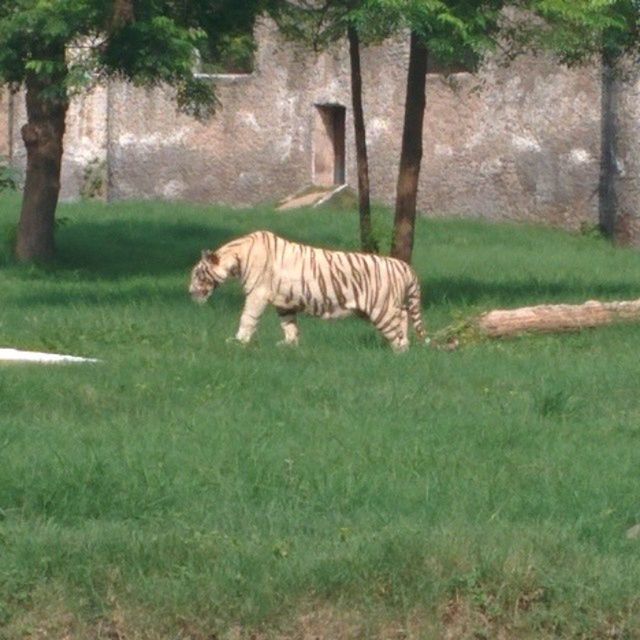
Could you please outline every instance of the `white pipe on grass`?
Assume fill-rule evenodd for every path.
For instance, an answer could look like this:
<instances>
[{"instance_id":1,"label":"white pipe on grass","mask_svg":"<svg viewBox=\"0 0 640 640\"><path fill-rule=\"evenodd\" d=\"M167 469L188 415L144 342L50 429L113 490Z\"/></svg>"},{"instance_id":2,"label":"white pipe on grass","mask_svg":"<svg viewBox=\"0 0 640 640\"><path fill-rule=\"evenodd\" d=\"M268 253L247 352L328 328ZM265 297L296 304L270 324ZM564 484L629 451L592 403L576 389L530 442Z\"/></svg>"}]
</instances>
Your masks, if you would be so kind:
<instances>
[{"instance_id":1,"label":"white pipe on grass","mask_svg":"<svg viewBox=\"0 0 640 640\"><path fill-rule=\"evenodd\" d=\"M99 360L92 358L85 358L76 356L30 351L24 351L11 348L0 348L0 361L21 362L55 363L76 362L99 362Z\"/></svg>"}]
</instances>

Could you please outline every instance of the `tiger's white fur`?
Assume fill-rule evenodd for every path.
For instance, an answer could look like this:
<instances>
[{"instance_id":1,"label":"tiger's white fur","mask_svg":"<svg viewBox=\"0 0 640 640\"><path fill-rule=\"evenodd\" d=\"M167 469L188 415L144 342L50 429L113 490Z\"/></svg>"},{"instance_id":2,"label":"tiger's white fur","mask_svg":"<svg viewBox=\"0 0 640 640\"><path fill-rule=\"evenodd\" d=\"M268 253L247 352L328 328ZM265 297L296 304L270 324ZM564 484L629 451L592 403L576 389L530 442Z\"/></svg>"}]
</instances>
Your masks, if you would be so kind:
<instances>
[{"instance_id":1,"label":"tiger's white fur","mask_svg":"<svg viewBox=\"0 0 640 640\"><path fill-rule=\"evenodd\" d=\"M286 344L297 344L299 334L295 314L302 312L327 319L344 317L353 314L369 319L389 342L395 351L405 351L409 345L409 318L420 340L426 337L421 315L419 282L413 269L402 260L370 254L327 250L289 241L267 231L257 231L227 243L214 251L205 251L192 271L189 291L196 301L205 302L216 287L230 277L240 278L246 298L236 339L245 344L250 341L260 317L268 304L274 305L280 318Z\"/></svg>"}]
</instances>

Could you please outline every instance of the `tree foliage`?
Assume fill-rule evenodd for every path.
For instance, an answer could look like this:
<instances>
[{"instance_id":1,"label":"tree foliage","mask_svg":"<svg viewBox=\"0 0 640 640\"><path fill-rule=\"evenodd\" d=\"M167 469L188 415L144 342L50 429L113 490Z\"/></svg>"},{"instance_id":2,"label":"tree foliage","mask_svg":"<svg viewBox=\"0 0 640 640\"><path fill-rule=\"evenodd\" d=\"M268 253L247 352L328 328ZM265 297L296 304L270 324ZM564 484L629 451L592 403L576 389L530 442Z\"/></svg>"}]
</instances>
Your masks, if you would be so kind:
<instances>
[{"instance_id":1,"label":"tree foliage","mask_svg":"<svg viewBox=\"0 0 640 640\"><path fill-rule=\"evenodd\" d=\"M139 85L150 86L166 83L175 89L179 108L201 119L210 115L216 104L213 84L195 73L198 50L221 51L224 38L232 37L251 26L255 17L272 0L194 0L188 3L181 0L0 0L0 85L7 84L14 88L24 87L28 122L22 129L22 136L28 152L24 194L16 246L17 255L21 260L50 259L54 253L54 217L57 204L65 120L70 96L97 81L112 77L125 79Z\"/></svg>"},{"instance_id":2,"label":"tree foliage","mask_svg":"<svg viewBox=\"0 0 640 640\"><path fill-rule=\"evenodd\" d=\"M395 26L408 29L419 36L432 57L436 58L445 65L465 62L477 67L486 52L495 45L502 15L501 11L508 2L505 0L371 0L373 12L382 11Z\"/></svg>"},{"instance_id":3,"label":"tree foliage","mask_svg":"<svg viewBox=\"0 0 640 640\"><path fill-rule=\"evenodd\" d=\"M251 70L256 45L253 36L253 29L256 16L265 11L272 10L280 0L194 0L175 4L180 14L180 22L195 29L202 29L205 35L198 43L198 51L205 70L212 72L247 72Z\"/></svg>"},{"instance_id":4,"label":"tree foliage","mask_svg":"<svg viewBox=\"0 0 640 640\"><path fill-rule=\"evenodd\" d=\"M313 0L298 0L294 2L283 2L276 6L279 22L284 31L297 39L314 43L320 48L343 37L348 26L356 27L363 45L378 42L403 31L414 31L419 34L430 53L444 63L473 60L477 64L486 50L494 44L494 36L498 29L502 8L508 3L504 0L328 0L324 2Z\"/></svg>"},{"instance_id":5,"label":"tree foliage","mask_svg":"<svg viewBox=\"0 0 640 640\"><path fill-rule=\"evenodd\" d=\"M511 46L511 52L515 55L524 51L540 52L545 51L553 53L561 63L571 66L591 61L601 57L606 61L612 61L626 53L633 52L637 54L640 43L640 0L526 0L515 4L527 11L520 14L504 28L504 36Z\"/></svg>"},{"instance_id":6,"label":"tree foliage","mask_svg":"<svg viewBox=\"0 0 640 640\"><path fill-rule=\"evenodd\" d=\"M272 12L284 34L292 39L310 44L315 50L322 50L334 42L344 39L349 27L356 28L361 43L366 45L378 42L391 35L395 30L393 20L397 17L395 13L388 15L380 11L374 16L371 12L371 4L369 0L284 0L274 6Z\"/></svg>"},{"instance_id":7,"label":"tree foliage","mask_svg":"<svg viewBox=\"0 0 640 640\"><path fill-rule=\"evenodd\" d=\"M211 88L195 88L198 79L193 78L194 49L204 37L204 31L180 22L168 11L157 10L155 2L136 2L135 6L126 2L101 2L97 0L15 0L3 2L0 8L0 40L4 45L0 50L0 81L16 86L25 83L29 77L39 78L48 85L44 98L61 98L83 89L97 78L120 76L148 86L166 81L176 87L182 105L199 115L205 115L213 103ZM131 10L122 10L127 5Z\"/></svg>"}]
</instances>

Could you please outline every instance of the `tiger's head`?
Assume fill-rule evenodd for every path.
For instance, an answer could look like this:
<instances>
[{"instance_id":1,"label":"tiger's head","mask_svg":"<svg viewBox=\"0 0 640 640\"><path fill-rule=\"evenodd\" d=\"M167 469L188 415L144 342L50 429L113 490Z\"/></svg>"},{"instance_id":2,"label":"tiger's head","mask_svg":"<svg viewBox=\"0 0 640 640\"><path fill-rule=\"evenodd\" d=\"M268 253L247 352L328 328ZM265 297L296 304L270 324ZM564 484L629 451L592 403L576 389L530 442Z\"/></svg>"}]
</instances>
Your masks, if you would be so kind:
<instances>
[{"instance_id":1,"label":"tiger's head","mask_svg":"<svg viewBox=\"0 0 640 640\"><path fill-rule=\"evenodd\" d=\"M219 259L216 253L211 251L203 251L200 261L193 267L189 288L189 292L193 300L200 303L204 303L211 295L216 287L220 282L215 273L215 268L219 263Z\"/></svg>"}]
</instances>

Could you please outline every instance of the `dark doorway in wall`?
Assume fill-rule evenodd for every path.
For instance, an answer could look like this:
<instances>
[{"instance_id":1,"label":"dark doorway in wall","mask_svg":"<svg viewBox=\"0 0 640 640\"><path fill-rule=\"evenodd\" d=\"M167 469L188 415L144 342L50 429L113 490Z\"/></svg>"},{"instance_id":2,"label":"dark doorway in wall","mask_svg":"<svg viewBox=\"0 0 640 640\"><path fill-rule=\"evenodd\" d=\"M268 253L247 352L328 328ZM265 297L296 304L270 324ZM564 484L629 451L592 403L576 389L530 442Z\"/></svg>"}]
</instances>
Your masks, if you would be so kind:
<instances>
[{"instance_id":1,"label":"dark doorway in wall","mask_svg":"<svg viewBox=\"0 0 640 640\"><path fill-rule=\"evenodd\" d=\"M344 106L332 104L316 105L314 116L313 145L313 183L322 186L343 185L346 179L345 162L345 130L346 110Z\"/></svg>"}]
</instances>

